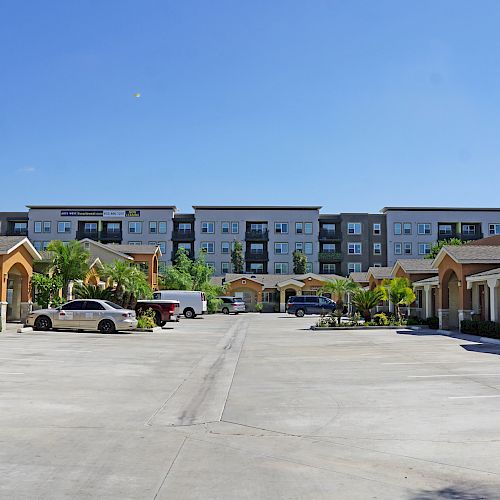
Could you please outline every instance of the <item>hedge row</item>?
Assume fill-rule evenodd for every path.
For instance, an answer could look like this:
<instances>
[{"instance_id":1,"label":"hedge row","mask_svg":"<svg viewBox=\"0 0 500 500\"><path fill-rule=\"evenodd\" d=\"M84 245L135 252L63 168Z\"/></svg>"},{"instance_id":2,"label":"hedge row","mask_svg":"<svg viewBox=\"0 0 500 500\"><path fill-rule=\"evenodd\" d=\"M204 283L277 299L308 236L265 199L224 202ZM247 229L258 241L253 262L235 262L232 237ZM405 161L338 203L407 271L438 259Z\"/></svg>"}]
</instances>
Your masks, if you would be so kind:
<instances>
[{"instance_id":1,"label":"hedge row","mask_svg":"<svg viewBox=\"0 0 500 500\"><path fill-rule=\"evenodd\" d=\"M491 337L500 339L500 323L497 323L489 321L467 320L463 320L461 323L461 330L463 333L467 333L475 335Z\"/></svg>"}]
</instances>

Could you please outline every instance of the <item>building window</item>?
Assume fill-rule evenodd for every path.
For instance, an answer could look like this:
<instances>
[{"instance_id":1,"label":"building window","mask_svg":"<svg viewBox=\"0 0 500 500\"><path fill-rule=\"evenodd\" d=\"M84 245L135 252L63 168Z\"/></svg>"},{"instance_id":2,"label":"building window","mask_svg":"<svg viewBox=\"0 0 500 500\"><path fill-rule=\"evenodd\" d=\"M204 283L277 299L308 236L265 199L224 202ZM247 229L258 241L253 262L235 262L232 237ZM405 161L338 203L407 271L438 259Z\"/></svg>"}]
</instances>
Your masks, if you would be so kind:
<instances>
[{"instance_id":1,"label":"building window","mask_svg":"<svg viewBox=\"0 0 500 500\"><path fill-rule=\"evenodd\" d=\"M228 262L222 262L221 265L221 273L224 274L229 273L230 271L230 263Z\"/></svg>"},{"instance_id":2,"label":"building window","mask_svg":"<svg viewBox=\"0 0 500 500\"><path fill-rule=\"evenodd\" d=\"M158 231L158 223L155 221L150 221L149 224L149 233L154 234L156 234Z\"/></svg>"},{"instance_id":3,"label":"building window","mask_svg":"<svg viewBox=\"0 0 500 500\"><path fill-rule=\"evenodd\" d=\"M108 222L106 225L106 229L108 233L120 233L121 227L120 223L114 222Z\"/></svg>"},{"instance_id":4,"label":"building window","mask_svg":"<svg viewBox=\"0 0 500 500\"><path fill-rule=\"evenodd\" d=\"M322 269L323 273L331 274L335 274L336 272L336 264L326 263L322 265Z\"/></svg>"},{"instance_id":5,"label":"building window","mask_svg":"<svg viewBox=\"0 0 500 500\"><path fill-rule=\"evenodd\" d=\"M313 234L313 223L311 222L305 222L304 225L304 233L308 235Z\"/></svg>"},{"instance_id":6,"label":"building window","mask_svg":"<svg viewBox=\"0 0 500 500\"><path fill-rule=\"evenodd\" d=\"M440 224L438 227L439 236L440 235L445 235L449 236L452 235L453 231L452 225L450 224Z\"/></svg>"},{"instance_id":7,"label":"building window","mask_svg":"<svg viewBox=\"0 0 500 500\"><path fill-rule=\"evenodd\" d=\"M97 231L97 223L93 222L85 222L84 225L84 232L87 233L96 233Z\"/></svg>"},{"instance_id":8,"label":"building window","mask_svg":"<svg viewBox=\"0 0 500 500\"><path fill-rule=\"evenodd\" d=\"M128 229L129 233L137 234L141 234L142 232L142 222L138 221L129 221L128 225Z\"/></svg>"},{"instance_id":9,"label":"building window","mask_svg":"<svg viewBox=\"0 0 500 500\"><path fill-rule=\"evenodd\" d=\"M496 235L500 234L500 224L496 224L496 223L494 224L489 224L489 235Z\"/></svg>"},{"instance_id":10,"label":"building window","mask_svg":"<svg viewBox=\"0 0 500 500\"><path fill-rule=\"evenodd\" d=\"M165 221L159 221L158 224L158 233L161 234L166 234L167 232L167 222Z\"/></svg>"},{"instance_id":11,"label":"building window","mask_svg":"<svg viewBox=\"0 0 500 500\"><path fill-rule=\"evenodd\" d=\"M348 272L349 274L355 272L361 272L361 263L348 263Z\"/></svg>"},{"instance_id":12,"label":"building window","mask_svg":"<svg viewBox=\"0 0 500 500\"><path fill-rule=\"evenodd\" d=\"M42 249L42 242L40 241L33 241L33 245L34 247L37 251L41 251Z\"/></svg>"},{"instance_id":13,"label":"building window","mask_svg":"<svg viewBox=\"0 0 500 500\"><path fill-rule=\"evenodd\" d=\"M279 234L288 234L288 223L282 222L278 222L276 223L275 224L275 232Z\"/></svg>"},{"instance_id":14,"label":"building window","mask_svg":"<svg viewBox=\"0 0 500 500\"><path fill-rule=\"evenodd\" d=\"M331 253L335 253L336 251L336 244L330 243L324 243L322 247L322 252Z\"/></svg>"},{"instance_id":15,"label":"building window","mask_svg":"<svg viewBox=\"0 0 500 500\"><path fill-rule=\"evenodd\" d=\"M182 242L178 243L178 248L181 248L187 251L188 252L190 252L192 248L192 244L189 242Z\"/></svg>"},{"instance_id":16,"label":"building window","mask_svg":"<svg viewBox=\"0 0 500 500\"><path fill-rule=\"evenodd\" d=\"M381 235L381 223L374 223L373 226L373 235Z\"/></svg>"},{"instance_id":17,"label":"building window","mask_svg":"<svg viewBox=\"0 0 500 500\"><path fill-rule=\"evenodd\" d=\"M192 223L179 223L178 227L178 231L181 233L190 233L192 229L191 224Z\"/></svg>"},{"instance_id":18,"label":"building window","mask_svg":"<svg viewBox=\"0 0 500 500\"><path fill-rule=\"evenodd\" d=\"M295 225L295 230L296 234L303 234L304 230L303 229L303 223L301 222L296 222Z\"/></svg>"},{"instance_id":19,"label":"building window","mask_svg":"<svg viewBox=\"0 0 500 500\"><path fill-rule=\"evenodd\" d=\"M164 241L158 241L157 244L159 247L162 254L163 255L167 254L166 253L166 242Z\"/></svg>"},{"instance_id":20,"label":"building window","mask_svg":"<svg viewBox=\"0 0 500 500\"><path fill-rule=\"evenodd\" d=\"M71 229L71 222L67 221L60 221L58 222L57 231L59 233L70 233Z\"/></svg>"},{"instance_id":21,"label":"building window","mask_svg":"<svg viewBox=\"0 0 500 500\"><path fill-rule=\"evenodd\" d=\"M234 221L232 222L231 223L231 233L234 234L239 234L239 222L235 221Z\"/></svg>"},{"instance_id":22,"label":"building window","mask_svg":"<svg viewBox=\"0 0 500 500\"><path fill-rule=\"evenodd\" d=\"M418 246L418 251L419 255L426 255L430 254L431 248L431 244L429 243L419 243Z\"/></svg>"},{"instance_id":23,"label":"building window","mask_svg":"<svg viewBox=\"0 0 500 500\"><path fill-rule=\"evenodd\" d=\"M349 223L347 224L348 234L353 235L360 235L362 231L361 230L361 223L360 223L352 222L354 223Z\"/></svg>"},{"instance_id":24,"label":"building window","mask_svg":"<svg viewBox=\"0 0 500 500\"><path fill-rule=\"evenodd\" d=\"M250 246L250 253L253 254L259 254L259 255L263 254L264 250L264 244L262 243L251 243Z\"/></svg>"},{"instance_id":25,"label":"building window","mask_svg":"<svg viewBox=\"0 0 500 500\"><path fill-rule=\"evenodd\" d=\"M224 234L229 234L230 230L230 223L228 222L222 222L221 225L221 232Z\"/></svg>"},{"instance_id":26,"label":"building window","mask_svg":"<svg viewBox=\"0 0 500 500\"><path fill-rule=\"evenodd\" d=\"M202 222L201 228L201 232L207 234L212 234L214 233L215 223L213 222Z\"/></svg>"},{"instance_id":27,"label":"building window","mask_svg":"<svg viewBox=\"0 0 500 500\"><path fill-rule=\"evenodd\" d=\"M34 232L37 233L41 233L42 231L42 222L40 221L35 221L34 224Z\"/></svg>"},{"instance_id":28,"label":"building window","mask_svg":"<svg viewBox=\"0 0 500 500\"><path fill-rule=\"evenodd\" d=\"M165 274L165 273L167 269L167 263L163 261L159 261L158 264L158 273L161 274Z\"/></svg>"},{"instance_id":29,"label":"building window","mask_svg":"<svg viewBox=\"0 0 500 500\"><path fill-rule=\"evenodd\" d=\"M400 242L396 242L398 243L394 243L394 254L397 255L402 255L402 243Z\"/></svg>"},{"instance_id":30,"label":"building window","mask_svg":"<svg viewBox=\"0 0 500 500\"><path fill-rule=\"evenodd\" d=\"M274 266L275 274L288 274L288 263L284 263L276 262Z\"/></svg>"},{"instance_id":31,"label":"building window","mask_svg":"<svg viewBox=\"0 0 500 500\"><path fill-rule=\"evenodd\" d=\"M312 255L313 253L313 243L311 242L305 242L304 245L304 253L307 255Z\"/></svg>"},{"instance_id":32,"label":"building window","mask_svg":"<svg viewBox=\"0 0 500 500\"><path fill-rule=\"evenodd\" d=\"M361 255L362 253L362 244L360 243L348 243L348 254L357 255Z\"/></svg>"},{"instance_id":33,"label":"building window","mask_svg":"<svg viewBox=\"0 0 500 500\"><path fill-rule=\"evenodd\" d=\"M462 227L462 234L467 235L475 235L476 231L476 226L472 224L463 224Z\"/></svg>"},{"instance_id":34,"label":"building window","mask_svg":"<svg viewBox=\"0 0 500 500\"><path fill-rule=\"evenodd\" d=\"M412 233L412 224L410 223L403 223L403 234L406 235L411 235Z\"/></svg>"},{"instance_id":35,"label":"building window","mask_svg":"<svg viewBox=\"0 0 500 500\"><path fill-rule=\"evenodd\" d=\"M380 243L374 243L373 246L373 254L376 255L381 255L382 253L382 244Z\"/></svg>"},{"instance_id":36,"label":"building window","mask_svg":"<svg viewBox=\"0 0 500 500\"><path fill-rule=\"evenodd\" d=\"M215 269L215 262L208 262L207 260L206 264L205 264L207 268L212 270L212 273Z\"/></svg>"},{"instance_id":37,"label":"building window","mask_svg":"<svg viewBox=\"0 0 500 500\"><path fill-rule=\"evenodd\" d=\"M286 242L276 242L274 245L275 254L288 254L289 250L289 244Z\"/></svg>"},{"instance_id":38,"label":"building window","mask_svg":"<svg viewBox=\"0 0 500 500\"><path fill-rule=\"evenodd\" d=\"M50 233L51 231L51 222L49 221L44 221L43 224L43 232L46 233Z\"/></svg>"},{"instance_id":39,"label":"building window","mask_svg":"<svg viewBox=\"0 0 500 500\"><path fill-rule=\"evenodd\" d=\"M215 252L215 247L214 242L202 242L201 245L201 250L207 253L208 254L214 254Z\"/></svg>"},{"instance_id":40,"label":"building window","mask_svg":"<svg viewBox=\"0 0 500 500\"><path fill-rule=\"evenodd\" d=\"M431 224L429 223L419 223L417 226L417 231L419 235L430 235L431 233Z\"/></svg>"},{"instance_id":41,"label":"building window","mask_svg":"<svg viewBox=\"0 0 500 500\"><path fill-rule=\"evenodd\" d=\"M312 273L313 271L313 263L311 262L306 262L306 273Z\"/></svg>"},{"instance_id":42,"label":"building window","mask_svg":"<svg viewBox=\"0 0 500 500\"><path fill-rule=\"evenodd\" d=\"M406 255L411 255L412 253L412 243L410 242L405 242L403 247L405 256Z\"/></svg>"},{"instance_id":43,"label":"building window","mask_svg":"<svg viewBox=\"0 0 500 500\"><path fill-rule=\"evenodd\" d=\"M142 245L142 241L129 241L128 244L131 245Z\"/></svg>"},{"instance_id":44,"label":"building window","mask_svg":"<svg viewBox=\"0 0 500 500\"><path fill-rule=\"evenodd\" d=\"M301 242L296 242L295 245L295 251L302 252L303 252L303 243Z\"/></svg>"},{"instance_id":45,"label":"building window","mask_svg":"<svg viewBox=\"0 0 500 500\"><path fill-rule=\"evenodd\" d=\"M395 223L394 224L394 235L401 235L402 233L402 224L398 222L397 222Z\"/></svg>"},{"instance_id":46,"label":"building window","mask_svg":"<svg viewBox=\"0 0 500 500\"><path fill-rule=\"evenodd\" d=\"M262 263L250 263L249 268L250 273L261 274L264 272L264 264Z\"/></svg>"},{"instance_id":47,"label":"building window","mask_svg":"<svg viewBox=\"0 0 500 500\"><path fill-rule=\"evenodd\" d=\"M230 252L230 242L222 242L221 245L221 253L224 254L229 254Z\"/></svg>"}]
</instances>

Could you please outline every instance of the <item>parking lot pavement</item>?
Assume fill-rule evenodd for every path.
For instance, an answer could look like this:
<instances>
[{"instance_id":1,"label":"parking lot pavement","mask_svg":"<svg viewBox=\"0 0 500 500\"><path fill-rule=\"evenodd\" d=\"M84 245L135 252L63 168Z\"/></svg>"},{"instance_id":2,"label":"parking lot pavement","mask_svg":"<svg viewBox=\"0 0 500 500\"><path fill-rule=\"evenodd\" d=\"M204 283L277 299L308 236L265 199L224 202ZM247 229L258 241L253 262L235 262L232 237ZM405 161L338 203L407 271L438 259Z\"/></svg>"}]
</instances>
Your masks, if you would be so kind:
<instances>
[{"instance_id":1,"label":"parking lot pavement","mask_svg":"<svg viewBox=\"0 0 500 500\"><path fill-rule=\"evenodd\" d=\"M101 334L58 332L19 334L8 332L0 335L0 498L17 499L101 498L106 499L378 499L500 498L500 345L481 344L424 332L386 330L313 332L308 329L316 318L297 318L280 314L247 314L236 316L219 315L182 321L172 329L153 334Z\"/></svg>"}]
</instances>

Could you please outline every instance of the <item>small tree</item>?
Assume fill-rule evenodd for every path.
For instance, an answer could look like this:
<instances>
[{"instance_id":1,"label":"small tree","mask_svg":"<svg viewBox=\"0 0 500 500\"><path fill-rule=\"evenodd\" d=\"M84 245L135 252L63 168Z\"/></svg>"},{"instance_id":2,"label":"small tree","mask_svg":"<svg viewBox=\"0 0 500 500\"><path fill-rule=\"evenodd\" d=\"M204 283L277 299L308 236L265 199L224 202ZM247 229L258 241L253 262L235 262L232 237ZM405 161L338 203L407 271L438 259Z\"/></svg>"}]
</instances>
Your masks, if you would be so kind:
<instances>
[{"instance_id":1,"label":"small tree","mask_svg":"<svg viewBox=\"0 0 500 500\"><path fill-rule=\"evenodd\" d=\"M408 306L416 300L416 296L413 290L411 282L408 278L402 278L386 279L382 281L381 289L384 294L384 300L389 300L395 305L397 318L401 320L400 306Z\"/></svg>"},{"instance_id":2,"label":"small tree","mask_svg":"<svg viewBox=\"0 0 500 500\"><path fill-rule=\"evenodd\" d=\"M384 300L384 291L378 288L371 290L367 290L360 288L353 293L353 297L352 301L356 309L360 311L366 321L371 321L371 310L378 305L380 301Z\"/></svg>"},{"instance_id":3,"label":"small tree","mask_svg":"<svg viewBox=\"0 0 500 500\"><path fill-rule=\"evenodd\" d=\"M359 285L350 279L335 279L337 280L327 281L320 291L322 293L329 293L332 297L336 304L336 312L339 316L338 317L339 326L340 325L341 315L343 311L344 304L344 300L347 293L353 292L357 290Z\"/></svg>"},{"instance_id":4,"label":"small tree","mask_svg":"<svg viewBox=\"0 0 500 500\"><path fill-rule=\"evenodd\" d=\"M462 245L467 242L465 242L457 238L450 238L452 239L445 240L441 240L431 247L430 253L426 255L425 259L434 259L438 254L442 247L446 245Z\"/></svg>"},{"instance_id":5,"label":"small tree","mask_svg":"<svg viewBox=\"0 0 500 500\"><path fill-rule=\"evenodd\" d=\"M238 273L243 273L244 268L243 247L240 241L235 241L231 253L231 260L233 268L233 272Z\"/></svg>"},{"instance_id":6,"label":"small tree","mask_svg":"<svg viewBox=\"0 0 500 500\"><path fill-rule=\"evenodd\" d=\"M58 240L53 240L48 245L47 250L52 253L52 264L50 270L50 274L54 276L59 276L62 280L62 285L63 295L67 300L69 297L69 285L71 281L83 279L89 271L89 267L88 262L90 255L77 240L64 243Z\"/></svg>"},{"instance_id":7,"label":"small tree","mask_svg":"<svg viewBox=\"0 0 500 500\"><path fill-rule=\"evenodd\" d=\"M293 252L293 270L294 274L305 274L306 272L307 262L307 258L304 253L301 252L297 250Z\"/></svg>"},{"instance_id":8,"label":"small tree","mask_svg":"<svg viewBox=\"0 0 500 500\"><path fill-rule=\"evenodd\" d=\"M46 308L55 301L60 303L58 294L64 284L61 276L50 276L39 273L33 273L31 280L31 285L34 292L34 298L36 303L42 308Z\"/></svg>"}]
</instances>

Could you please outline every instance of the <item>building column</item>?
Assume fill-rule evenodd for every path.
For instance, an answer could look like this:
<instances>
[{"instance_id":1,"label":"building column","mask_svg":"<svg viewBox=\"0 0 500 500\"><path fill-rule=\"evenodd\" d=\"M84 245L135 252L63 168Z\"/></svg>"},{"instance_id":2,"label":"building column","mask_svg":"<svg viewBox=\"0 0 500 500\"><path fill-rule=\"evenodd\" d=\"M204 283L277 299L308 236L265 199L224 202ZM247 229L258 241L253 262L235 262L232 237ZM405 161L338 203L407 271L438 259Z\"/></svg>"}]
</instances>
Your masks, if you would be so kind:
<instances>
[{"instance_id":1,"label":"building column","mask_svg":"<svg viewBox=\"0 0 500 500\"><path fill-rule=\"evenodd\" d=\"M432 316L432 289L430 285L425 285L424 288L424 315L425 315L423 319L425 319Z\"/></svg>"},{"instance_id":2,"label":"building column","mask_svg":"<svg viewBox=\"0 0 500 500\"><path fill-rule=\"evenodd\" d=\"M33 303L31 302L21 302L20 320L23 324L26 322L27 318L32 311Z\"/></svg>"},{"instance_id":3,"label":"building column","mask_svg":"<svg viewBox=\"0 0 500 500\"><path fill-rule=\"evenodd\" d=\"M467 287L471 289L472 295L472 308L475 314L479 314L480 312L479 295L479 284L474 282L469 284L467 284Z\"/></svg>"},{"instance_id":4,"label":"building column","mask_svg":"<svg viewBox=\"0 0 500 500\"><path fill-rule=\"evenodd\" d=\"M438 310L439 324L439 329L441 329L445 330L449 329L449 309L440 309Z\"/></svg>"},{"instance_id":5,"label":"building column","mask_svg":"<svg viewBox=\"0 0 500 500\"><path fill-rule=\"evenodd\" d=\"M498 290L497 286L499 280L495 278L496 279L488 279L487 282L489 290L489 317L491 321L495 322L499 321L498 300Z\"/></svg>"},{"instance_id":6,"label":"building column","mask_svg":"<svg viewBox=\"0 0 500 500\"><path fill-rule=\"evenodd\" d=\"M6 330L6 325L7 321L6 320L8 303L6 302L0 302L0 330L3 332L7 331Z\"/></svg>"},{"instance_id":7,"label":"building column","mask_svg":"<svg viewBox=\"0 0 500 500\"><path fill-rule=\"evenodd\" d=\"M461 330L461 322L464 320L471 320L473 311L471 310L467 310L461 309L459 310L458 311L458 321L459 325L458 326L460 332Z\"/></svg>"},{"instance_id":8,"label":"building column","mask_svg":"<svg viewBox=\"0 0 500 500\"><path fill-rule=\"evenodd\" d=\"M285 291L286 290L282 289L280 291L280 312L285 312L286 310L286 304Z\"/></svg>"}]
</instances>

